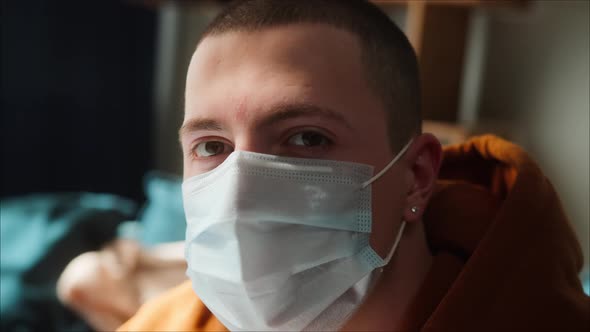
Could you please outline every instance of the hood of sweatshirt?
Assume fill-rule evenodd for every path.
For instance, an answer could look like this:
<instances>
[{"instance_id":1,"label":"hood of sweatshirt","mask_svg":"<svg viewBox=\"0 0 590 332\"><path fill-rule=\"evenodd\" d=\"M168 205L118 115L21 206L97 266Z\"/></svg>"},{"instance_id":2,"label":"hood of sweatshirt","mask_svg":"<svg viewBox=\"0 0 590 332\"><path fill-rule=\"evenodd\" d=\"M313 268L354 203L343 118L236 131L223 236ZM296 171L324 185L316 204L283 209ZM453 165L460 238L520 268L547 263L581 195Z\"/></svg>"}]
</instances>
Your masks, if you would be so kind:
<instances>
[{"instance_id":1,"label":"hood of sweatshirt","mask_svg":"<svg viewBox=\"0 0 590 332\"><path fill-rule=\"evenodd\" d=\"M424 220L428 241L435 258L431 270L414 302L409 306L401 330L446 331L589 331L590 299L584 293L578 276L583 264L581 248L552 185L533 161L520 147L492 135L473 138L464 143L446 147L437 188L425 213Z\"/></svg>"}]
</instances>

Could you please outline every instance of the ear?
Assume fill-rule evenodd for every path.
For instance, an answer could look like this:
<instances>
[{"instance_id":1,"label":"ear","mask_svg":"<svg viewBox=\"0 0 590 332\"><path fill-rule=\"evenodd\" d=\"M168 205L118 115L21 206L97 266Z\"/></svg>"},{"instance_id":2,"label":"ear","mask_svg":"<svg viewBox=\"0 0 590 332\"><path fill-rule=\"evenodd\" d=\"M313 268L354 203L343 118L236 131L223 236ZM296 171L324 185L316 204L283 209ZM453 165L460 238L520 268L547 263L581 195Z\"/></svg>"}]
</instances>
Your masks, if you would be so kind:
<instances>
[{"instance_id":1,"label":"ear","mask_svg":"<svg viewBox=\"0 0 590 332\"><path fill-rule=\"evenodd\" d=\"M434 189L440 166L442 157L442 150L441 145L437 138L430 134L422 134L415 138L410 148L407 152L406 161L409 173L408 180L408 190L403 215L406 222L415 222L421 220L422 216Z\"/></svg>"}]
</instances>

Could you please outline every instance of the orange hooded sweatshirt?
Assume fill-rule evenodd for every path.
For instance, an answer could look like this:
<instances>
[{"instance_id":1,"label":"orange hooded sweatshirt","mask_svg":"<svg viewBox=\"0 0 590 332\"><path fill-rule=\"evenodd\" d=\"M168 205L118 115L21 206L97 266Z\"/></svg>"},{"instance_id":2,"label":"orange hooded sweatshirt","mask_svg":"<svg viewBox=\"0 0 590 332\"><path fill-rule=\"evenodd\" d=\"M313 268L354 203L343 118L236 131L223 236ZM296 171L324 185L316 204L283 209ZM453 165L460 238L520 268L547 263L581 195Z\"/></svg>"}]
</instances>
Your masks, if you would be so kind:
<instances>
[{"instance_id":1,"label":"orange hooded sweatshirt","mask_svg":"<svg viewBox=\"0 0 590 332\"><path fill-rule=\"evenodd\" d=\"M433 265L417 295L407 309L401 326L391 327L393 331L590 331L590 298L584 294L578 277L583 261L580 247L553 187L535 164L521 148L494 136L480 136L461 144L445 147L439 183L424 217L428 242L434 257ZM188 281L158 298L147 303L126 323L120 327L119 331L226 331L223 326L198 299Z\"/></svg>"}]
</instances>

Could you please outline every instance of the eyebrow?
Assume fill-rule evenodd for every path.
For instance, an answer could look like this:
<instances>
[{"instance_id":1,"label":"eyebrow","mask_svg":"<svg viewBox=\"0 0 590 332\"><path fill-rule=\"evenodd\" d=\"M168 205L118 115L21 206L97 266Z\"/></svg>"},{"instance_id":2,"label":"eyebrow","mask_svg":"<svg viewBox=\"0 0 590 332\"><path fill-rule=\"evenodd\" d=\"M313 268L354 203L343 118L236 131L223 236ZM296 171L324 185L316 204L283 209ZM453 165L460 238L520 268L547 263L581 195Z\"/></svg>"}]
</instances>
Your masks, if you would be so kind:
<instances>
[{"instance_id":1,"label":"eyebrow","mask_svg":"<svg viewBox=\"0 0 590 332\"><path fill-rule=\"evenodd\" d=\"M295 118L307 116L308 117L323 117L335 121L351 130L353 129L349 122L339 113L333 110L306 103L290 103L288 104L279 104L271 108L271 110L255 125L260 128L271 126L283 121Z\"/></svg>"},{"instance_id":2,"label":"eyebrow","mask_svg":"<svg viewBox=\"0 0 590 332\"><path fill-rule=\"evenodd\" d=\"M339 113L333 110L306 103L290 103L286 104L279 104L274 106L259 120L255 122L255 127L260 128L269 127L281 122L291 119L302 117L323 117L337 122L348 129L353 131L353 128L347 120ZM179 131L179 138L189 133L202 130L215 131L219 131L223 130L223 126L217 120L202 118L195 118L182 125Z\"/></svg>"},{"instance_id":3,"label":"eyebrow","mask_svg":"<svg viewBox=\"0 0 590 332\"><path fill-rule=\"evenodd\" d=\"M191 132L199 131L203 130L214 131L220 131L224 129L219 122L215 120L209 119L200 118L196 118L188 121L187 123L183 124L179 130L179 136L180 140L184 135L186 135Z\"/></svg>"}]
</instances>

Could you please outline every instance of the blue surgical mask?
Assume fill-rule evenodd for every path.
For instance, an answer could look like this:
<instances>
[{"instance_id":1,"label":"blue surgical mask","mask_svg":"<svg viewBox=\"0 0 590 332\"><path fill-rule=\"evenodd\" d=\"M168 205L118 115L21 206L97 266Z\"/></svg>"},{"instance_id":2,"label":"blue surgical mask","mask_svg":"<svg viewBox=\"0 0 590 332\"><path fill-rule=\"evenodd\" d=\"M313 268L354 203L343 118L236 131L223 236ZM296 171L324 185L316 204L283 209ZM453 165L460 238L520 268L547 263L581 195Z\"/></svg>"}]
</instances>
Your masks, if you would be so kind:
<instances>
[{"instance_id":1,"label":"blue surgical mask","mask_svg":"<svg viewBox=\"0 0 590 332\"><path fill-rule=\"evenodd\" d=\"M195 293L220 321L232 331L296 331L319 328L326 330L337 330L362 303L381 270L390 260L401 237L405 223L402 223L388 256L383 260L369 244L372 222L371 183L383 175L409 149L410 141L380 173L373 176L373 166L348 162L282 157L236 150L220 165L212 171L190 178L183 183L183 194L187 223L185 255L188 263L187 273L191 280Z\"/></svg>"}]
</instances>

